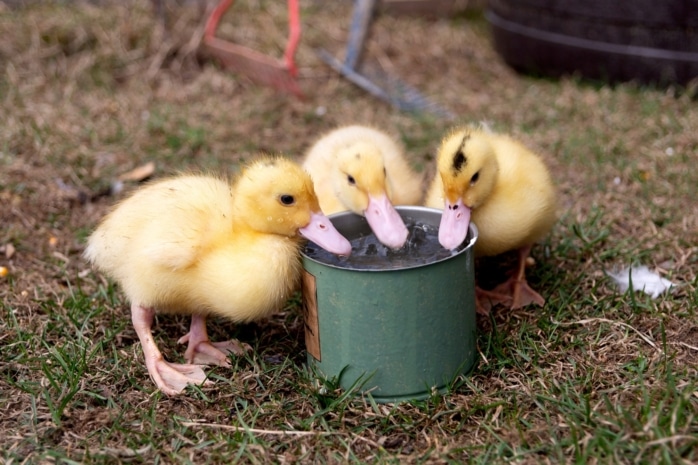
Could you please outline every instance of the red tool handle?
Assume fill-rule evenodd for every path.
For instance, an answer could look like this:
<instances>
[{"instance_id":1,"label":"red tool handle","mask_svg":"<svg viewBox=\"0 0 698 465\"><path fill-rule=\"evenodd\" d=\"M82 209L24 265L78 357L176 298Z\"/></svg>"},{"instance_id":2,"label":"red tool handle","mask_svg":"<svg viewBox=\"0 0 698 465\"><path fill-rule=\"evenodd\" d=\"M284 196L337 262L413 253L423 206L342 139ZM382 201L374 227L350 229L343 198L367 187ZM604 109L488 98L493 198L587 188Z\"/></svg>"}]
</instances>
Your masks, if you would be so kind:
<instances>
[{"instance_id":1,"label":"red tool handle","mask_svg":"<svg viewBox=\"0 0 698 465\"><path fill-rule=\"evenodd\" d=\"M224 13L230 6L233 2L233 0L221 0L211 13L206 23L204 31L204 40L214 37L215 31L221 18Z\"/></svg>"},{"instance_id":2,"label":"red tool handle","mask_svg":"<svg viewBox=\"0 0 698 465\"><path fill-rule=\"evenodd\" d=\"M284 56L284 60L292 76L297 76L297 69L295 65L294 58L301 36L301 28L299 8L299 4L298 0L288 0L289 28L289 36Z\"/></svg>"}]
</instances>

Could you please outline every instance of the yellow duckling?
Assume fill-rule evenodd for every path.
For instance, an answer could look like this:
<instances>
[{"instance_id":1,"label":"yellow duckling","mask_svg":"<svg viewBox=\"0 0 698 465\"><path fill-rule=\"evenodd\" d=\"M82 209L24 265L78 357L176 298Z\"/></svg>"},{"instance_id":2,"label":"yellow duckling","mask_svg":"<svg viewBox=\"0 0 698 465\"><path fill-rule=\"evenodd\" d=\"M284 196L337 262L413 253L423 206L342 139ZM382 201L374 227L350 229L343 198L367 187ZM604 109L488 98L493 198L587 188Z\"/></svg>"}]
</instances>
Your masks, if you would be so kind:
<instances>
[{"instance_id":1,"label":"yellow duckling","mask_svg":"<svg viewBox=\"0 0 698 465\"><path fill-rule=\"evenodd\" d=\"M437 174L427 193L425 205L443 209L439 232L439 241L445 248L452 249L461 244L466 236L470 220L478 227L479 234L474 251L476 256L493 256L512 250L519 250L518 270L510 280L496 288L494 292L479 291L479 295L487 297L489 305L497 302L510 303L512 309L532 303L544 305L544 299L528 285L525 279L525 264L533 244L548 234L556 220L556 194L547 168L539 157L509 137L471 128L462 128L453 131L443 139L437 154ZM483 299L478 299L480 306Z\"/></svg>"},{"instance_id":2,"label":"yellow duckling","mask_svg":"<svg viewBox=\"0 0 698 465\"><path fill-rule=\"evenodd\" d=\"M364 216L379 241L391 248L400 248L407 240L408 230L393 205L414 205L420 201L422 194L422 178L411 169L403 155L403 151L390 136L374 128L358 125L352 125L333 130L316 141L306 155L303 167L311 174L323 213L330 214L348 210Z\"/></svg>"},{"instance_id":3,"label":"yellow duckling","mask_svg":"<svg viewBox=\"0 0 698 465\"><path fill-rule=\"evenodd\" d=\"M265 157L247 166L233 185L219 178L201 175L182 175L147 185L119 204L102 222L90 237L85 252L85 257L118 282L131 303L132 320L142 345L149 374L160 390L169 395L180 393L188 383L199 384L207 378L198 363L228 366L227 352L241 353L242 347L237 341L210 343L206 328L206 318L210 315L226 317L237 322L246 322L263 317L280 308L299 282L301 268L300 255L302 236L337 254L350 255L351 245L321 212L311 179L297 164L280 157ZM190 314L192 318L190 332L179 340L189 344L184 356L189 364L166 363L153 338L151 328L155 312Z\"/></svg>"}]
</instances>

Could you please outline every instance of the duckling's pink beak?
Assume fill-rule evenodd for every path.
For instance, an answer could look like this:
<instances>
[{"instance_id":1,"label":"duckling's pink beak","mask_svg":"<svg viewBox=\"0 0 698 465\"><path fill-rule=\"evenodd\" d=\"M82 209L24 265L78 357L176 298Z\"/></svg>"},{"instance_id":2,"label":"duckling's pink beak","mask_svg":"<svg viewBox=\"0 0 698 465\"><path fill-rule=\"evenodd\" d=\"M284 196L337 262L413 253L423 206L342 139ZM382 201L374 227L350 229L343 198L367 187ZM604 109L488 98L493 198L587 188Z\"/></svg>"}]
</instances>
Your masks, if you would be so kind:
<instances>
[{"instance_id":1,"label":"duckling's pink beak","mask_svg":"<svg viewBox=\"0 0 698 465\"><path fill-rule=\"evenodd\" d=\"M440 244L445 248L451 250L456 248L462 244L467 235L471 214L470 208L464 205L462 199L458 199L454 204L446 200L440 223L438 236Z\"/></svg>"},{"instance_id":2,"label":"duckling's pink beak","mask_svg":"<svg viewBox=\"0 0 698 465\"><path fill-rule=\"evenodd\" d=\"M300 234L304 237L312 241L319 246L330 252L338 255L349 256L352 250L350 242L343 236L337 230L331 222L328 217L321 213L312 212L310 223L299 230Z\"/></svg>"},{"instance_id":3,"label":"duckling's pink beak","mask_svg":"<svg viewBox=\"0 0 698 465\"><path fill-rule=\"evenodd\" d=\"M403 246L408 236L408 231L401 217L391 203L387 196L383 195L382 197L376 198L369 196L368 208L364 211L366 220L379 241L390 248L397 249Z\"/></svg>"}]
</instances>

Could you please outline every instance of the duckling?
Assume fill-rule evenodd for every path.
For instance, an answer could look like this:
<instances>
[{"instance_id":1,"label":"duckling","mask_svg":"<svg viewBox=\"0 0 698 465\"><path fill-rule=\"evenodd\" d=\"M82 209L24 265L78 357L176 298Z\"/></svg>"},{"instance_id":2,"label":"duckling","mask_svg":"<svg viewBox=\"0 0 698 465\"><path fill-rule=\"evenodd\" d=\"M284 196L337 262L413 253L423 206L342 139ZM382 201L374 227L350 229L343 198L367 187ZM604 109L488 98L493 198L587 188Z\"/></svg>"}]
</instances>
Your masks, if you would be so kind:
<instances>
[{"instance_id":1,"label":"duckling","mask_svg":"<svg viewBox=\"0 0 698 465\"><path fill-rule=\"evenodd\" d=\"M452 131L442 140L437 156L437 174L428 190L425 205L443 210L439 231L439 241L446 249L453 249L462 243L467 234L469 222L473 221L478 228L479 234L474 249L475 256L493 256L512 250L519 251L518 269L512 277L493 291L478 290L479 311L486 313L491 305L498 302L509 304L512 309L534 303L542 306L545 302L542 296L529 287L525 279L525 265L533 244L548 234L556 221L556 194L547 168L540 157L509 137L473 128L461 128Z\"/></svg>"},{"instance_id":2,"label":"duckling","mask_svg":"<svg viewBox=\"0 0 698 465\"><path fill-rule=\"evenodd\" d=\"M413 171L404 157L402 149L390 136L379 130L366 126L352 125L335 129L318 139L306 154L303 166L312 176L323 213L328 214L349 210L364 216L379 241L391 248L401 248L407 239L408 230L393 205L413 205L420 201L422 194L422 177Z\"/></svg>"},{"instance_id":3,"label":"duckling","mask_svg":"<svg viewBox=\"0 0 698 465\"><path fill-rule=\"evenodd\" d=\"M281 157L262 157L243 170L234 184L220 178L195 174L181 175L147 185L122 202L108 214L90 237L84 254L86 258L118 283L131 303L132 322L142 345L149 374L159 389L167 395L176 395L189 384L202 384L207 378L199 364L228 365L228 352L239 353L245 349L237 341L210 343L205 322L208 316L222 316L237 322L247 322L267 316L280 307L299 282L301 270L300 253L303 237L336 254L349 255L352 247L321 211L310 177L299 165ZM156 312L192 315L190 331L178 341L189 344L185 353L186 365L166 362L153 339L151 328Z\"/></svg>"}]
</instances>

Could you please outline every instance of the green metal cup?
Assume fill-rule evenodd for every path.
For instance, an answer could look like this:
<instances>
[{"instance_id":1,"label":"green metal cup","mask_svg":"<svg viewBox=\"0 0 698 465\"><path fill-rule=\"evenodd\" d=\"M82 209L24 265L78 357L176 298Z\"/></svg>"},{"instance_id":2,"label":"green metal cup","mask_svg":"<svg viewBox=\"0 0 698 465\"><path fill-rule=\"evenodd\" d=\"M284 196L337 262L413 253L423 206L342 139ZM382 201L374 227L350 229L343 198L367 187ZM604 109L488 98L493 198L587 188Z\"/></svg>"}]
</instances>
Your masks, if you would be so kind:
<instances>
[{"instance_id":1,"label":"green metal cup","mask_svg":"<svg viewBox=\"0 0 698 465\"><path fill-rule=\"evenodd\" d=\"M423 399L444 390L458 375L466 374L473 368L476 357L476 319L473 247L477 238L477 228L471 223L466 247L448 258L424 265L388 270L359 270L340 267L317 261L303 254L303 298L306 315L306 344L309 369L319 377L338 380L343 390L357 388L364 393L370 392L375 401L383 403ZM348 211L330 216L332 223L349 240L372 232L364 218ZM419 221L438 228L441 216L441 210L413 206L396 208L403 218Z\"/></svg>"}]
</instances>

